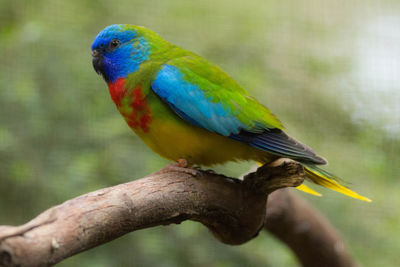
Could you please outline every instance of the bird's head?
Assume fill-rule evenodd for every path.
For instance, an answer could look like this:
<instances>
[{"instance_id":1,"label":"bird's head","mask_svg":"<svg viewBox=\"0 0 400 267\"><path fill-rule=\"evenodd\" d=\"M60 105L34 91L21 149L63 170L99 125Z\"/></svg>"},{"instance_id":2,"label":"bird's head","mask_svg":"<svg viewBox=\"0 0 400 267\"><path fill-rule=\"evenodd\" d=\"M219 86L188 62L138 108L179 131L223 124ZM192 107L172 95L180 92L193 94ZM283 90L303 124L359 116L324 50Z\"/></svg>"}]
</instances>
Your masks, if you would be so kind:
<instances>
[{"instance_id":1,"label":"bird's head","mask_svg":"<svg viewBox=\"0 0 400 267\"><path fill-rule=\"evenodd\" d=\"M152 53L152 45L146 35L146 32L152 32L143 27L123 24L108 26L97 35L91 47L93 67L97 73L102 75L106 82L110 82L112 83L119 78L123 78L139 69L139 65L143 62L149 59L150 54Z\"/></svg>"}]
</instances>

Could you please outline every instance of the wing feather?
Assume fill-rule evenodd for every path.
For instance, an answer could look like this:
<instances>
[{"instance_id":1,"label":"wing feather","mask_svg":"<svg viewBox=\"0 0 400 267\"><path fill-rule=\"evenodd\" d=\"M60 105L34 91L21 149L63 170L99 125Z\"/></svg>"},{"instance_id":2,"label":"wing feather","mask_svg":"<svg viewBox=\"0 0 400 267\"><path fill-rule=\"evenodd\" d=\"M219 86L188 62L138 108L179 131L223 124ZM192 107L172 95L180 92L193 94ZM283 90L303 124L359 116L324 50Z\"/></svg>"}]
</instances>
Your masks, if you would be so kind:
<instances>
[{"instance_id":1,"label":"wing feather","mask_svg":"<svg viewBox=\"0 0 400 267\"><path fill-rule=\"evenodd\" d=\"M283 132L281 123L269 110L247 94L247 92L236 83L225 73L216 66L199 58L184 57L169 62L162 67L151 84L152 90L180 116L185 120L198 126L268 152L281 156L292 158L304 163L325 164L325 160L315 154L313 150L290 137Z\"/></svg>"}]
</instances>

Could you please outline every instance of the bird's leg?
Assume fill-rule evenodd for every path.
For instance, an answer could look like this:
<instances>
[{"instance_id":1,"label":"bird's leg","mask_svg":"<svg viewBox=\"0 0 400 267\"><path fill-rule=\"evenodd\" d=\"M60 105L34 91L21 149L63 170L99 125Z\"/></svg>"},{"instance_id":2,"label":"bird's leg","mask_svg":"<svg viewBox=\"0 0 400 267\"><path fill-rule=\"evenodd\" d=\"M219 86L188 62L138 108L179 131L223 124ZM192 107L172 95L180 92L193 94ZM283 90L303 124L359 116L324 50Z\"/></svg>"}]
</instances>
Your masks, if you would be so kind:
<instances>
[{"instance_id":1,"label":"bird's leg","mask_svg":"<svg viewBox=\"0 0 400 267\"><path fill-rule=\"evenodd\" d=\"M186 159L178 159L177 162L178 167L185 168L189 167L188 166L188 163Z\"/></svg>"},{"instance_id":2,"label":"bird's leg","mask_svg":"<svg viewBox=\"0 0 400 267\"><path fill-rule=\"evenodd\" d=\"M202 170L200 166L193 166L192 164L191 169L193 169L197 171L201 171L211 174L217 174L214 170L210 169ZM178 159L177 162L178 166L184 168L188 168L188 163L186 159Z\"/></svg>"},{"instance_id":3,"label":"bird's leg","mask_svg":"<svg viewBox=\"0 0 400 267\"><path fill-rule=\"evenodd\" d=\"M197 176L199 173L199 171L188 167L188 163L186 159L178 159L177 162L170 164L165 167L159 171L153 174L160 174L170 172L181 172L189 174L193 176Z\"/></svg>"}]
</instances>

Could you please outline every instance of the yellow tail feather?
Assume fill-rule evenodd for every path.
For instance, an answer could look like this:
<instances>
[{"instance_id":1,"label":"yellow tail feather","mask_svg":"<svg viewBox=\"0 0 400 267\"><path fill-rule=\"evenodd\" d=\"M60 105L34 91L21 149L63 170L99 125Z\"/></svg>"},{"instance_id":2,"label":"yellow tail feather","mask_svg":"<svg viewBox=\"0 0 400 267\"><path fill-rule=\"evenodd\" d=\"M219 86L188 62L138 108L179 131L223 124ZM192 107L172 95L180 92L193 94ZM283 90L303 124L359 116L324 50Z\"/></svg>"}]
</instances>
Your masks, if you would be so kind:
<instances>
[{"instance_id":1,"label":"yellow tail feather","mask_svg":"<svg viewBox=\"0 0 400 267\"><path fill-rule=\"evenodd\" d=\"M327 177L322 173L321 173L316 170L311 169L311 166L305 166L303 165L308 179L317 184L330 189L351 197L368 202L373 201L368 198L362 196L346 187L341 185L336 181ZM307 186L303 183L295 188L299 190L312 195L319 196L323 195L319 193ZM260 162L256 162L261 166L264 165Z\"/></svg>"},{"instance_id":2,"label":"yellow tail feather","mask_svg":"<svg viewBox=\"0 0 400 267\"><path fill-rule=\"evenodd\" d=\"M307 186L304 183L300 185L295 188L306 193L317 196L321 196L323 195L319 193Z\"/></svg>"},{"instance_id":3,"label":"yellow tail feather","mask_svg":"<svg viewBox=\"0 0 400 267\"><path fill-rule=\"evenodd\" d=\"M371 200L358 194L355 192L341 185L336 181L327 177L323 174L318 172L318 171L310 169L309 167L304 166L307 176L311 181L317 184L328 188L354 198L362 200L367 202L371 202Z\"/></svg>"}]
</instances>

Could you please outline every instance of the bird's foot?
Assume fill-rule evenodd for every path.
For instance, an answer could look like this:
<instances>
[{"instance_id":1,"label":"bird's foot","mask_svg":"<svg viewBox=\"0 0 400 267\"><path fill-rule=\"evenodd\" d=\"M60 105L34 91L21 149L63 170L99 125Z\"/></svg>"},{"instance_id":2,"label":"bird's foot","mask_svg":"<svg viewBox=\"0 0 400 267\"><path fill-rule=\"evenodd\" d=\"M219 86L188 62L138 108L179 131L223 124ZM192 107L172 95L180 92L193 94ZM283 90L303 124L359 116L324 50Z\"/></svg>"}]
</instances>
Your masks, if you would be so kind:
<instances>
[{"instance_id":1,"label":"bird's foot","mask_svg":"<svg viewBox=\"0 0 400 267\"><path fill-rule=\"evenodd\" d=\"M218 174L212 169L207 169L202 171L205 172L209 174Z\"/></svg>"},{"instance_id":2,"label":"bird's foot","mask_svg":"<svg viewBox=\"0 0 400 267\"><path fill-rule=\"evenodd\" d=\"M186 168L188 167L188 163L186 159L178 159L177 162L177 166L182 168Z\"/></svg>"},{"instance_id":3,"label":"bird's foot","mask_svg":"<svg viewBox=\"0 0 400 267\"><path fill-rule=\"evenodd\" d=\"M178 172L185 173L189 174L193 176L197 176L200 173L199 170L190 168L188 167L188 163L186 159L180 159L175 163L173 163L168 165L159 171L154 174L160 174L170 172Z\"/></svg>"}]
</instances>

